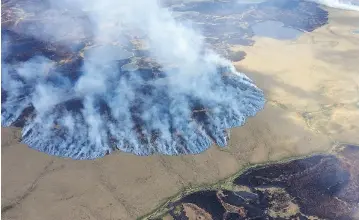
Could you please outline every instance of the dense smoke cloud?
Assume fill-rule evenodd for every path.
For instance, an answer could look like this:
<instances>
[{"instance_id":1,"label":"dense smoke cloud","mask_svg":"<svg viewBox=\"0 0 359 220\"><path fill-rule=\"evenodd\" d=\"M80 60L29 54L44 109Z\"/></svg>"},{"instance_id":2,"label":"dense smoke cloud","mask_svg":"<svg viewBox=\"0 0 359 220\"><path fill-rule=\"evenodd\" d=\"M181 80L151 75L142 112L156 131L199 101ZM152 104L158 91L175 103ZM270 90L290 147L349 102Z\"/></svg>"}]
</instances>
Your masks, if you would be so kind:
<instances>
[{"instance_id":1,"label":"dense smoke cloud","mask_svg":"<svg viewBox=\"0 0 359 220\"><path fill-rule=\"evenodd\" d=\"M17 62L3 60L2 75L2 89L6 96L2 101L2 124L6 126L25 120L23 127L23 141L33 148L50 154L78 159L91 159L100 157L117 149L139 155L146 155L157 153L174 155L181 154L199 153L205 150L214 142L223 147L227 144L226 128L243 125L247 117L252 116L264 106L263 93L243 74L237 73L231 63L206 48L202 36L190 27L190 23L182 24L176 21L169 10L163 7L155 0L134 1L130 0L77 0L73 1L50 1L41 6L23 2L24 10L33 14L40 18L24 24L20 24L11 30L19 34L31 36L38 40L49 42L54 45L59 45L70 54L82 54L81 63L78 71L59 65L59 61L40 54L31 58ZM147 55L160 66L156 70L139 68L131 70L125 67L136 55L128 36L135 36L144 40L149 49ZM5 59L13 52L16 41L4 41L2 46ZM79 51L87 40L91 38L91 45L84 51Z\"/></svg>"}]
</instances>

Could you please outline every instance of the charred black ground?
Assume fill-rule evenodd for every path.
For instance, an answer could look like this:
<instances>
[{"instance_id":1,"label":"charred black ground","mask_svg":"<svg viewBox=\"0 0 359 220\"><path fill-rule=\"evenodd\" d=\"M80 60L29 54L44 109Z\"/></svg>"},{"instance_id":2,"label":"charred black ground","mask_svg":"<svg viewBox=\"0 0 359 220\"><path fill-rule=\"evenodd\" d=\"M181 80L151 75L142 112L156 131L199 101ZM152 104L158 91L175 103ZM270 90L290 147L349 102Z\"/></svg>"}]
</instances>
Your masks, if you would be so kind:
<instances>
[{"instance_id":1,"label":"charred black ground","mask_svg":"<svg viewBox=\"0 0 359 220\"><path fill-rule=\"evenodd\" d=\"M270 164L249 169L232 181L233 187L247 188L248 191L223 189L194 192L168 204L166 208L171 216L175 219L186 219L194 213L198 218L219 220L240 219L331 219L353 219L354 212L358 209L359 195L359 172L358 168L359 154L359 146L349 145L336 146L333 154L316 155L305 158L282 163Z\"/></svg>"},{"instance_id":2,"label":"charred black ground","mask_svg":"<svg viewBox=\"0 0 359 220\"><path fill-rule=\"evenodd\" d=\"M105 155L117 149L139 155L147 155L156 153L169 154L182 154L199 153L207 149L213 142L224 147L228 140L227 129L242 125L247 117L252 116L264 106L263 93L246 77L236 75L229 66L218 66L214 72L206 73L206 78L212 79L207 91L227 97L226 101L205 100L190 92L177 92L164 83L169 80L169 73L176 73L176 64L166 69L152 58L149 50L144 46L143 35L127 35L120 46L115 42L105 45L97 45L93 38L95 33L88 29L84 29L85 36L67 36L56 38L46 36L41 39L34 37L31 33L32 28L43 25L44 21L36 17L36 13L27 14L25 7L29 2L16 0L2 2L2 30L3 72L7 72L7 77L2 79L2 125L24 127L23 141L33 148L53 155L69 157L77 159L91 159ZM203 33L209 46L225 57L235 61L242 60L246 54L242 52L230 52L229 47L234 44L249 45L253 43L251 25L266 20L277 20L289 27L305 31L311 31L327 22L327 12L319 8L317 4L295 0L289 1L275 0L256 4L237 5L233 2L222 3L214 2L187 3L180 7L176 6L172 7L179 21L190 19ZM110 74L105 92L89 96L84 94L74 96L72 92L85 72L84 67L89 62L102 73ZM39 82L54 90L58 89L69 98L54 105L48 114L40 119L32 100ZM90 109L97 112L96 120L101 121L101 139L96 142L90 134L91 126L87 126L88 122L83 112ZM113 54L109 66L96 66L97 60L89 55L93 50L100 54ZM122 116L114 116L113 109L120 109L125 105L112 106L119 100L126 100L126 112L121 112ZM66 120L70 120L73 129L82 132L74 135L65 125ZM38 12L48 7L45 1L35 2L31 4L38 4ZM131 87L131 95L122 90L119 98L115 89ZM27 76L26 80L18 70L25 67ZM90 22L83 16L82 23ZM214 19L216 16L226 16L221 19ZM153 107L155 112L146 114ZM46 117L47 122L46 129L43 122ZM51 19L45 14L42 19ZM65 11L66 14L77 13ZM182 13L194 11L199 13ZM40 76L34 77L40 71ZM198 78L200 84L202 79Z\"/></svg>"}]
</instances>

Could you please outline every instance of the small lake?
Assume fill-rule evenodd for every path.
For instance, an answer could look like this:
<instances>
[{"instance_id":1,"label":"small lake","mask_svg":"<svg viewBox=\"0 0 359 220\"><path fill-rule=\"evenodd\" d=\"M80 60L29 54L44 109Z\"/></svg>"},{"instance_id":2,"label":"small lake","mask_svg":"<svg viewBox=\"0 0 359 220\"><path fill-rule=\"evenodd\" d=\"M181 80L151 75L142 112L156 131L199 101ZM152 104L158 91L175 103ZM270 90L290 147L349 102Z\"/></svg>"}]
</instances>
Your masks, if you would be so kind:
<instances>
[{"instance_id":1,"label":"small lake","mask_svg":"<svg viewBox=\"0 0 359 220\"><path fill-rule=\"evenodd\" d=\"M257 36L266 37L281 40L292 40L298 38L303 32L292 28L286 27L284 27L283 23L276 21L263 21L265 22L260 22L253 25L251 27L256 37Z\"/></svg>"}]
</instances>

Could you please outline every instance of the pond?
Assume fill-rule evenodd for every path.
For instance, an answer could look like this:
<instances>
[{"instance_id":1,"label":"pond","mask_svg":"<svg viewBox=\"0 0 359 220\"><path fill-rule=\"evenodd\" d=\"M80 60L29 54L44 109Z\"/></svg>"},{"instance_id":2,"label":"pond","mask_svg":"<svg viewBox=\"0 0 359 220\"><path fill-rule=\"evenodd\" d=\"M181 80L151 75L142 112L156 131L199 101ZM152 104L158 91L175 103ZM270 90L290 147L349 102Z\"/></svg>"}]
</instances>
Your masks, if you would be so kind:
<instances>
[{"instance_id":1,"label":"pond","mask_svg":"<svg viewBox=\"0 0 359 220\"><path fill-rule=\"evenodd\" d=\"M297 38L304 32L289 27L285 27L283 23L282 22L267 20L269 21L260 22L255 24L251 27L253 31L256 36L266 37L281 40L292 40Z\"/></svg>"}]
</instances>

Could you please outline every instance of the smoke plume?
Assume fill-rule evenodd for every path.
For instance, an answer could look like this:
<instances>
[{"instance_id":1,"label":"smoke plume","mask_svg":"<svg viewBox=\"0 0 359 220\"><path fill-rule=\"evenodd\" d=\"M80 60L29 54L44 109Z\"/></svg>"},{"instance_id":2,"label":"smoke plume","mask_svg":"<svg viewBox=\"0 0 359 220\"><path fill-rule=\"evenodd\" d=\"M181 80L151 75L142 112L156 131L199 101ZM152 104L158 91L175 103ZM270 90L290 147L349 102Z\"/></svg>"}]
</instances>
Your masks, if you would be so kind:
<instances>
[{"instance_id":1,"label":"smoke plume","mask_svg":"<svg viewBox=\"0 0 359 220\"><path fill-rule=\"evenodd\" d=\"M169 155L201 153L214 142L220 146L226 146L228 137L226 129L243 125L247 117L255 115L264 105L263 93L244 74L236 72L231 63L207 48L201 34L192 28L190 22L182 23L176 21L170 10L164 7L156 0L143 0L139 1L127 0L69 0L63 1L50 0L37 2L21 1L3 10L7 10L10 18L22 16L24 21L10 23L3 34L2 87L3 92L2 107L2 126L18 125L23 127L22 141L35 149L49 154L77 159L93 159L118 150L139 155L148 155L156 153ZM19 5L22 10L11 10Z\"/></svg>"},{"instance_id":2,"label":"smoke plume","mask_svg":"<svg viewBox=\"0 0 359 220\"><path fill-rule=\"evenodd\" d=\"M334 8L342 9L346 10L359 11L359 1L357 0L312 0L310 1L316 2L320 4L326 5L326 6Z\"/></svg>"}]
</instances>

